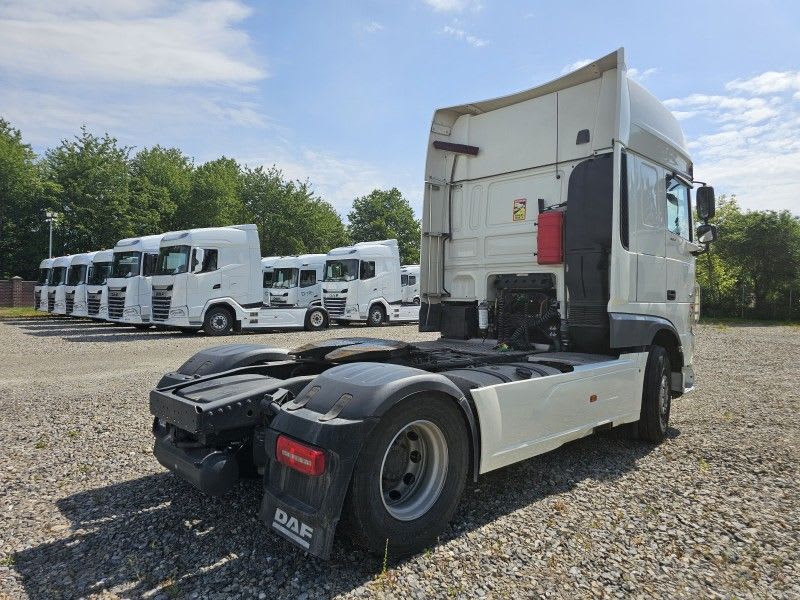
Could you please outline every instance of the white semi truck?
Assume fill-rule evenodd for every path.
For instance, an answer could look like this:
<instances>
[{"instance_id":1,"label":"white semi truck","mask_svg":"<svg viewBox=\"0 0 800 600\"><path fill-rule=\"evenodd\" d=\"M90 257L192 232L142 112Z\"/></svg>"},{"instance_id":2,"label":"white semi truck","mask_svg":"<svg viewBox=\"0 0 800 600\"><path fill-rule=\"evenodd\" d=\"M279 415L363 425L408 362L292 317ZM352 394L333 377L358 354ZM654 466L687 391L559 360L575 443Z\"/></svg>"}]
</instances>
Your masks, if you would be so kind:
<instances>
[{"instance_id":1,"label":"white semi truck","mask_svg":"<svg viewBox=\"0 0 800 600\"><path fill-rule=\"evenodd\" d=\"M157 265L152 280L153 323L190 332L202 329L207 335L225 335L233 331L260 329L322 329L328 326L327 313L320 307L268 307L264 305L264 272L257 229L254 224L194 229L164 234L161 239Z\"/></svg>"},{"instance_id":2,"label":"white semi truck","mask_svg":"<svg viewBox=\"0 0 800 600\"><path fill-rule=\"evenodd\" d=\"M218 347L200 352L162 380L150 396L156 456L161 463L210 495L230 491L242 469L264 474L260 518L275 533L314 556L328 557L339 530L375 553L400 556L432 545L455 513L466 480L552 450L573 440L615 427L646 442L659 443L667 436L672 399L690 391L694 385L692 315L695 258L715 239L713 189L703 184L696 191L696 210L703 224L692 223L690 192L697 183L680 124L665 106L627 75L622 49L546 84L514 95L440 109L434 113L427 149L422 228L420 330L441 333L441 339L422 343L359 338L332 339L288 351L260 346Z\"/></svg>"},{"instance_id":3,"label":"white semi truck","mask_svg":"<svg viewBox=\"0 0 800 600\"><path fill-rule=\"evenodd\" d=\"M41 311L47 311L47 297L48 281L52 267L53 259L51 258L40 261L39 272L36 284L34 287L34 309Z\"/></svg>"},{"instance_id":4,"label":"white semi truck","mask_svg":"<svg viewBox=\"0 0 800 600\"><path fill-rule=\"evenodd\" d=\"M88 273L86 286L87 308L87 316L96 320L107 320L108 316L108 292L107 281L111 274L113 258L113 250L102 250L94 253L91 266Z\"/></svg>"},{"instance_id":5,"label":"white semi truck","mask_svg":"<svg viewBox=\"0 0 800 600\"><path fill-rule=\"evenodd\" d=\"M66 309L66 314L75 317L84 317L88 316L86 287L87 287L87 278L96 252L91 252L74 255L67 273L67 281L65 289Z\"/></svg>"},{"instance_id":6,"label":"white semi truck","mask_svg":"<svg viewBox=\"0 0 800 600\"><path fill-rule=\"evenodd\" d=\"M268 290L269 294L269 305L275 307L293 307L298 308L322 305L321 292L322 282L326 259L326 254L305 254L297 256L286 256L275 259L272 263L274 270L273 276Z\"/></svg>"},{"instance_id":7,"label":"white semi truck","mask_svg":"<svg viewBox=\"0 0 800 600\"><path fill-rule=\"evenodd\" d=\"M401 267L401 288L402 302L408 304L420 304L420 265L405 265Z\"/></svg>"},{"instance_id":8,"label":"white semi truck","mask_svg":"<svg viewBox=\"0 0 800 600\"><path fill-rule=\"evenodd\" d=\"M68 272L74 255L68 255L60 257L54 259L51 274L51 278L48 283L48 311L54 314L67 315L66 288Z\"/></svg>"},{"instance_id":9,"label":"white semi truck","mask_svg":"<svg viewBox=\"0 0 800 600\"><path fill-rule=\"evenodd\" d=\"M417 321L419 314L419 306L402 303L401 268L397 240L361 242L351 246L332 249L328 252L322 288L323 304L332 320L339 323L365 322L372 327L387 323Z\"/></svg>"},{"instance_id":10,"label":"white semi truck","mask_svg":"<svg viewBox=\"0 0 800 600\"><path fill-rule=\"evenodd\" d=\"M159 253L159 244L162 236L159 234L119 240L113 250L111 273L107 280L108 308L108 321L124 324L129 324L141 329L149 328L151 324L151 279Z\"/></svg>"}]
</instances>

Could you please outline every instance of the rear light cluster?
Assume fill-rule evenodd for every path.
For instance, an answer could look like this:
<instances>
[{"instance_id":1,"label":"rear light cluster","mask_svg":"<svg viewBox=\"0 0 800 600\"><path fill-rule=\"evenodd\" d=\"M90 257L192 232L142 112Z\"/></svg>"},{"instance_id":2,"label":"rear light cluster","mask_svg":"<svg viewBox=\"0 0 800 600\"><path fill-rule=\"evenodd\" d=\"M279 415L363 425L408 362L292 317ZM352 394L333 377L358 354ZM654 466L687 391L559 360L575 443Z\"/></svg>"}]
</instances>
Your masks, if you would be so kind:
<instances>
[{"instance_id":1,"label":"rear light cluster","mask_svg":"<svg viewBox=\"0 0 800 600\"><path fill-rule=\"evenodd\" d=\"M278 462L306 475L313 476L320 476L325 470L325 455L323 450L301 443L284 435L279 435L277 439L276 450L276 458Z\"/></svg>"}]
</instances>

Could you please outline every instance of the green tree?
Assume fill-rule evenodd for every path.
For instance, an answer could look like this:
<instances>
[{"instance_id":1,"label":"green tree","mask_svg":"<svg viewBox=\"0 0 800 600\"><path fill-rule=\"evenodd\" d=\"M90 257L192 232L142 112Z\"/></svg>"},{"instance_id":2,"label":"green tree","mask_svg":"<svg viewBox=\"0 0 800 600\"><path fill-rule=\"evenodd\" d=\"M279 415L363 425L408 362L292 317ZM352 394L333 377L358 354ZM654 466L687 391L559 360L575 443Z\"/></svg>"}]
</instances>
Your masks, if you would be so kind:
<instances>
[{"instance_id":1,"label":"green tree","mask_svg":"<svg viewBox=\"0 0 800 600\"><path fill-rule=\"evenodd\" d=\"M174 217L174 223L180 228L211 227L235 224L245 221L245 212L241 197L241 168L235 160L224 156L197 167L192 173L187 202L178 205Z\"/></svg>"},{"instance_id":2,"label":"green tree","mask_svg":"<svg viewBox=\"0 0 800 600\"><path fill-rule=\"evenodd\" d=\"M405 199L396 187L389 190L373 190L369 195L354 199L353 208L348 215L349 226L348 230L354 242L388 239L398 239L402 264L415 264L419 262L420 242L420 226L407 199Z\"/></svg>"},{"instance_id":3,"label":"green tree","mask_svg":"<svg viewBox=\"0 0 800 600\"><path fill-rule=\"evenodd\" d=\"M288 181L277 167L245 169L242 179L242 197L247 213L247 221L255 223L259 229L262 255L280 255L321 252L326 252L331 248L348 243L347 232L339 216L330 204L314 195L307 182Z\"/></svg>"},{"instance_id":4,"label":"green tree","mask_svg":"<svg viewBox=\"0 0 800 600\"><path fill-rule=\"evenodd\" d=\"M41 177L36 161L36 155L28 144L23 143L20 131L0 117L0 277L5 278L16 275L31 279L36 273L39 261L47 256L48 232L44 217L48 189Z\"/></svg>"},{"instance_id":5,"label":"green tree","mask_svg":"<svg viewBox=\"0 0 800 600\"><path fill-rule=\"evenodd\" d=\"M157 146L139 151L131 161L131 213L134 229L149 232L160 232L183 228L175 218L175 214L179 207L185 207L188 201L193 167L191 160L177 148L165 148Z\"/></svg>"},{"instance_id":6,"label":"green tree","mask_svg":"<svg viewBox=\"0 0 800 600\"><path fill-rule=\"evenodd\" d=\"M82 127L80 135L71 140L63 140L59 146L46 152L43 166L46 176L54 185L50 203L61 215L54 233L54 254L82 252L112 247L119 239L137 234L152 233L135 226L131 218L130 199L129 155L130 148L119 145L116 139L106 134L100 138Z\"/></svg>"}]
</instances>

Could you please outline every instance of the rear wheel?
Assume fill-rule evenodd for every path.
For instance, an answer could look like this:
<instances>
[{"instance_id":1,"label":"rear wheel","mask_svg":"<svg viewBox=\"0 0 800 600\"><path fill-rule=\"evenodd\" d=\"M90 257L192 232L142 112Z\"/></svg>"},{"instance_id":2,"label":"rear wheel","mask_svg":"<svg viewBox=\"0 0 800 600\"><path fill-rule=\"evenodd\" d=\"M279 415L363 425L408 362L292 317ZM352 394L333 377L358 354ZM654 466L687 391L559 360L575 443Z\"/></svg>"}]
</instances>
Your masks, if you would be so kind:
<instances>
[{"instance_id":1,"label":"rear wheel","mask_svg":"<svg viewBox=\"0 0 800 600\"><path fill-rule=\"evenodd\" d=\"M643 440L655 443L663 441L666 436L669 420L671 405L671 365L667 351L662 346L652 346L648 358L645 374L640 418L637 429L638 437Z\"/></svg>"},{"instance_id":2,"label":"rear wheel","mask_svg":"<svg viewBox=\"0 0 800 600\"><path fill-rule=\"evenodd\" d=\"M388 553L394 557L410 554L432 545L455 513L464 486L468 470L469 444L464 420L457 405L450 399L421 396L398 405L383 416L362 450L355 468L345 507L345 523L355 542L378 554L383 554L388 540Z\"/></svg>"},{"instance_id":3,"label":"rear wheel","mask_svg":"<svg viewBox=\"0 0 800 600\"><path fill-rule=\"evenodd\" d=\"M385 311L382 305L378 304L374 304L374 305L370 307L368 316L367 321L367 326L380 326L385 320Z\"/></svg>"},{"instance_id":4,"label":"rear wheel","mask_svg":"<svg viewBox=\"0 0 800 600\"><path fill-rule=\"evenodd\" d=\"M316 331L326 329L328 326L328 318L326 312L320 308L311 308L306 315L306 322L305 329L308 331Z\"/></svg>"},{"instance_id":5,"label":"rear wheel","mask_svg":"<svg viewBox=\"0 0 800 600\"><path fill-rule=\"evenodd\" d=\"M225 306L214 306L208 310L205 317L203 329L206 334L212 336L218 336L230 334L233 328L233 315L229 308Z\"/></svg>"}]
</instances>

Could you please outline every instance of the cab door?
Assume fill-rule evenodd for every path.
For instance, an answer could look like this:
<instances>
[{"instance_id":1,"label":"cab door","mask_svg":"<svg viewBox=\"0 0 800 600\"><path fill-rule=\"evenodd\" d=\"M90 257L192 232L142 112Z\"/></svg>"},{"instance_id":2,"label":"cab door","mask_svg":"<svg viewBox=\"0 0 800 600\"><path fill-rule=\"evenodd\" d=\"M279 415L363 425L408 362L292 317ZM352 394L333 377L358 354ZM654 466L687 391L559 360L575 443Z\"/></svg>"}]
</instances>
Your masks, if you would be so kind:
<instances>
[{"instance_id":1,"label":"cab door","mask_svg":"<svg viewBox=\"0 0 800 600\"><path fill-rule=\"evenodd\" d=\"M631 250L637 253L636 301L640 303L664 303L666 299L665 228L666 218L664 202L664 183L663 170L639 157L630 154L629 159L631 165L629 187L631 219Z\"/></svg>"},{"instance_id":2,"label":"cab door","mask_svg":"<svg viewBox=\"0 0 800 600\"><path fill-rule=\"evenodd\" d=\"M692 241L692 231L689 186L677 178L668 174L666 182L666 294L668 303L680 303L687 304L692 301L694 290L694 258L691 253L694 248Z\"/></svg>"},{"instance_id":3,"label":"cab door","mask_svg":"<svg viewBox=\"0 0 800 600\"><path fill-rule=\"evenodd\" d=\"M197 249L192 250L187 286L187 301L190 315L197 315L201 313L208 300L221 296L221 276L218 266L218 249L204 248L200 272L194 272L199 263Z\"/></svg>"}]
</instances>

